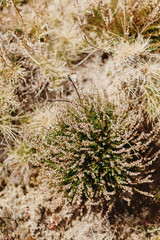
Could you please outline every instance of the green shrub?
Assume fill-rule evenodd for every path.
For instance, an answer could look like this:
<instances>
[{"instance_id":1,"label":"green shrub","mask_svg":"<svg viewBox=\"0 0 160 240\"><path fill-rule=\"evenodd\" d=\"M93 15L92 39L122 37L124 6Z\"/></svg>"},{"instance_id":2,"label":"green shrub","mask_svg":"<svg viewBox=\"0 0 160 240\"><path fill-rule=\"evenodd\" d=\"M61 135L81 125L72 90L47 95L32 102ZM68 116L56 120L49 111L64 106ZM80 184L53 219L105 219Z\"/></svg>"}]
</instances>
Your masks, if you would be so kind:
<instances>
[{"instance_id":1,"label":"green shrub","mask_svg":"<svg viewBox=\"0 0 160 240\"><path fill-rule=\"evenodd\" d=\"M148 168L157 157L158 153L151 157L151 145L156 135L155 131L146 134L140 131L140 122L141 116L131 114L124 117L116 116L108 104L104 104L97 98L88 98L81 99L81 104L74 106L69 105L61 114L55 128L49 130L47 136L47 141L44 145L48 155L44 161L52 163L60 179L60 185L63 186L69 200L89 200L93 202L104 202L113 203L117 197L129 201L134 191L138 191L149 196L151 194L139 190L139 185L151 182L151 173ZM50 149L50 154L48 154L48 149Z\"/></svg>"}]
</instances>

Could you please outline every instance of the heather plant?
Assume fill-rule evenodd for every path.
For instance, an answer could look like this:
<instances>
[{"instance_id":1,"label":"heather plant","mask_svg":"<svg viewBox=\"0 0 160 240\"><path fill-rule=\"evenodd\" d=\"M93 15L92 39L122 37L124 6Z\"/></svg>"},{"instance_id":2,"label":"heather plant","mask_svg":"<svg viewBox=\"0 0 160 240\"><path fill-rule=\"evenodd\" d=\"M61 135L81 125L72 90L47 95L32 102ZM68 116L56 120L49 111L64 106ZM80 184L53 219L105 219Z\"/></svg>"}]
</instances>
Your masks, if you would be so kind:
<instances>
[{"instance_id":1,"label":"heather plant","mask_svg":"<svg viewBox=\"0 0 160 240\"><path fill-rule=\"evenodd\" d=\"M152 155L152 143L157 136L157 130L153 130L146 134L140 131L140 125L143 120L143 116L131 114L121 117L116 116L113 109L106 103L102 103L100 99L96 97L85 97L81 99L80 104L73 106L68 105L59 116L57 125L49 129L46 138L46 143L43 139L43 148L48 152L44 159L41 154L41 161L50 163L54 168L59 178L60 184L64 189L70 201L89 201L93 203L103 202L112 203L118 198L130 202L132 194L136 191L146 195L151 196L151 194L141 190L140 185L151 182L152 172L148 167L156 160L158 153Z\"/></svg>"}]
</instances>

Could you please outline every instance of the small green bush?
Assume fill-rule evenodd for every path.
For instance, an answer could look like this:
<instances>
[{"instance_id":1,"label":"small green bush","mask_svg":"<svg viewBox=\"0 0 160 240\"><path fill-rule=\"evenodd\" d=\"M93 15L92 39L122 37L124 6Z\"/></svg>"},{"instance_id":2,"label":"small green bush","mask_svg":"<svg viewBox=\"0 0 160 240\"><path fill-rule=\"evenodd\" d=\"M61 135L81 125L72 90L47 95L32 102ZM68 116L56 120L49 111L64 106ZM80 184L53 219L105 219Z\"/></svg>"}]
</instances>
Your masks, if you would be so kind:
<instances>
[{"instance_id":1,"label":"small green bush","mask_svg":"<svg viewBox=\"0 0 160 240\"><path fill-rule=\"evenodd\" d=\"M56 170L60 179L60 185L65 187L64 188L71 203L73 199L89 200L93 202L113 202L117 197L122 198L127 201L130 201L132 193L137 190L143 194L151 195L139 190L137 186L142 184L151 182L151 174L148 168L157 157L159 155L155 153L154 157L150 157L151 144L156 136L154 130L149 133L140 132L140 116L132 115L120 117L115 115L113 111L108 104L104 104L97 98L82 98L80 105L72 106L68 106L66 110L64 109L60 116L56 127L50 129L47 135L47 144L44 145L47 151L50 147L50 161ZM48 161L47 157L44 161Z\"/></svg>"}]
</instances>

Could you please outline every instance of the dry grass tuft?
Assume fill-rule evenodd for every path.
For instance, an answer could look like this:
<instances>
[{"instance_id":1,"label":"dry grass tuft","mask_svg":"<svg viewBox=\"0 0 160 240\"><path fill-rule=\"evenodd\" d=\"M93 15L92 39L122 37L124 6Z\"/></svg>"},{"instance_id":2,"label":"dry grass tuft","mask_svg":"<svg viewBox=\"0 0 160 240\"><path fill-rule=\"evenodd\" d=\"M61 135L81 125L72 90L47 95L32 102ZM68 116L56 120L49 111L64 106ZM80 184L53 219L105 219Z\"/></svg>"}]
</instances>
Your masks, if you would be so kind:
<instances>
[{"instance_id":1,"label":"dry grass tuft","mask_svg":"<svg viewBox=\"0 0 160 240\"><path fill-rule=\"evenodd\" d=\"M0 133L2 142L4 137L4 141L7 142L10 140L15 140L17 129L18 121L20 118L20 117L16 115L16 110L18 109L19 105L19 104L15 96L14 97L13 89L8 85L4 85L2 82L0 85ZM16 123L17 121L17 125Z\"/></svg>"}]
</instances>

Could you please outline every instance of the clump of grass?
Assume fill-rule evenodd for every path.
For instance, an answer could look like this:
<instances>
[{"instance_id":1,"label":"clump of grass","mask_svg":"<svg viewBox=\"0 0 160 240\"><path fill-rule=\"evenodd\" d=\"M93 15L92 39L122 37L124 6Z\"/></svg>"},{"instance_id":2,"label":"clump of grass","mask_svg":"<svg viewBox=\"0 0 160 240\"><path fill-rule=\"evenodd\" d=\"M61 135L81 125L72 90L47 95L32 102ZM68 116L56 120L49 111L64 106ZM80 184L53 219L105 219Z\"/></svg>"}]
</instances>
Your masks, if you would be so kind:
<instances>
[{"instance_id":1,"label":"clump of grass","mask_svg":"<svg viewBox=\"0 0 160 240\"><path fill-rule=\"evenodd\" d=\"M12 145L12 148L14 144L18 138L22 124L27 123L28 121L28 117L26 113L22 113L21 109L22 107L20 101L18 97L15 93L15 90L12 84L8 83L2 78L2 82L0 84L0 142L1 140L0 146L0 150L8 152L8 150Z\"/></svg>"},{"instance_id":2,"label":"clump of grass","mask_svg":"<svg viewBox=\"0 0 160 240\"><path fill-rule=\"evenodd\" d=\"M113 59L115 63L115 66L111 74L111 83L115 89L115 97L114 104L121 108L122 105L127 107L127 104L124 105L124 100L128 105L129 109L135 109L139 111L143 111L145 114L147 122L151 122L154 123L158 121L160 116L160 81L159 77L160 71L160 65L159 56L151 53L150 46L150 39L145 40L141 34L139 37L135 39L126 40L123 38L118 41L119 42L114 43L114 47L112 48L113 54ZM115 76L117 73L117 68L119 69L119 73Z\"/></svg>"},{"instance_id":3,"label":"clump of grass","mask_svg":"<svg viewBox=\"0 0 160 240\"><path fill-rule=\"evenodd\" d=\"M140 35L135 39L136 38L131 38L127 40L126 40L123 38L119 38L119 40L114 44L113 53L115 58L119 61L124 64L135 65L136 61L137 62L137 66L141 57L148 55L146 54L150 53L149 47L149 43L150 43L149 39L145 40L144 39L142 35Z\"/></svg>"},{"instance_id":4,"label":"clump of grass","mask_svg":"<svg viewBox=\"0 0 160 240\"><path fill-rule=\"evenodd\" d=\"M14 147L10 147L8 150L8 159L12 159L16 160L20 162L27 162L28 156L29 156L34 153L34 149L29 146L22 140L20 140L16 139L16 141Z\"/></svg>"},{"instance_id":5,"label":"clump of grass","mask_svg":"<svg viewBox=\"0 0 160 240\"><path fill-rule=\"evenodd\" d=\"M155 122L156 121L158 120L159 122L160 112L160 62L158 61L153 62L152 60L147 63L143 65L141 70L143 74L143 78L141 80L141 84L139 84L139 90L141 87L141 94L140 98L141 98L146 110L145 111L147 114L149 119Z\"/></svg>"},{"instance_id":6,"label":"clump of grass","mask_svg":"<svg viewBox=\"0 0 160 240\"><path fill-rule=\"evenodd\" d=\"M93 203L105 202L109 205L114 202L117 198L130 202L132 194L136 191L149 196L151 195L139 189L139 185L151 182L152 173L148 168L157 157L158 153L151 155L151 147L152 143L156 137L156 131L154 130L146 134L140 131L140 116L132 115L121 118L117 117L108 104L103 104L99 98L88 98L85 97L81 99L81 104L74 107L68 106L61 114L58 122L56 126L49 129L45 140L43 139L43 153L46 149L47 154L44 159L41 154L41 161L50 163L54 168L59 177L60 185L63 186L69 200L71 201L89 201Z\"/></svg>"},{"instance_id":7,"label":"clump of grass","mask_svg":"<svg viewBox=\"0 0 160 240\"><path fill-rule=\"evenodd\" d=\"M14 140L16 135L17 129L15 122L20 118L15 114L19 104L15 96L13 91L10 86L2 83L0 85L0 134L3 140L4 138L6 143L7 142L10 140Z\"/></svg>"},{"instance_id":8,"label":"clump of grass","mask_svg":"<svg viewBox=\"0 0 160 240\"><path fill-rule=\"evenodd\" d=\"M37 67L42 78L49 82L52 88L55 83L59 85L59 81L64 80L67 76L70 70L67 64L80 58L81 53L86 53L90 52L91 48L84 40L81 34L78 23L76 22L73 7L73 2L67 0L62 3L56 3L52 1L29 1L25 6L21 6L13 1L8 1L10 4L5 7L5 11L3 11L4 18L11 13L13 14L9 20L9 24L7 25L2 24L4 34L2 34L2 39L4 39L3 48L5 49L4 54L4 59L9 66L14 67L18 65L23 67L24 62L28 62L28 58L32 62L32 66ZM11 60L10 55L13 55Z\"/></svg>"},{"instance_id":9,"label":"clump of grass","mask_svg":"<svg viewBox=\"0 0 160 240\"><path fill-rule=\"evenodd\" d=\"M56 113L57 109L56 107L49 107L48 105L48 108L37 108L32 115L28 120L28 122L27 126L30 130L31 131L41 132L44 128L46 129L52 125L54 125L56 117Z\"/></svg>"},{"instance_id":10,"label":"clump of grass","mask_svg":"<svg viewBox=\"0 0 160 240\"><path fill-rule=\"evenodd\" d=\"M154 122L159 121L160 113L160 76L159 78L160 70L160 64L159 60L156 56L154 57L149 53L148 48L148 43L145 41L139 42L135 41L135 42L131 44L127 43L121 44L119 46L115 52L115 58L120 61L124 68L128 69L126 76L122 80L121 90L119 93L124 92L125 98L129 105L129 106L143 109L147 116L147 121ZM122 53L123 48L126 50Z\"/></svg>"}]
</instances>

